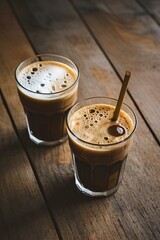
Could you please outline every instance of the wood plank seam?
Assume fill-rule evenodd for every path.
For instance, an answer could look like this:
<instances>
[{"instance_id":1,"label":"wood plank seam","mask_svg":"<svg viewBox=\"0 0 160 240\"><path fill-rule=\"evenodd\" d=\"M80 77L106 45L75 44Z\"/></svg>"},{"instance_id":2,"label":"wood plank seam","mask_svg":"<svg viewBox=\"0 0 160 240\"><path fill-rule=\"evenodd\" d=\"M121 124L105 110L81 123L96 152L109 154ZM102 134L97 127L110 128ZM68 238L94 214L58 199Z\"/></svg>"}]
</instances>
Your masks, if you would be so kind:
<instances>
[{"instance_id":1,"label":"wood plank seam","mask_svg":"<svg viewBox=\"0 0 160 240\"><path fill-rule=\"evenodd\" d=\"M155 16L149 11L148 10L143 3L142 4L139 0L135 0L140 6L140 7L144 9L149 16L155 21L158 26L160 26L160 24L157 20Z\"/></svg>"}]
</instances>

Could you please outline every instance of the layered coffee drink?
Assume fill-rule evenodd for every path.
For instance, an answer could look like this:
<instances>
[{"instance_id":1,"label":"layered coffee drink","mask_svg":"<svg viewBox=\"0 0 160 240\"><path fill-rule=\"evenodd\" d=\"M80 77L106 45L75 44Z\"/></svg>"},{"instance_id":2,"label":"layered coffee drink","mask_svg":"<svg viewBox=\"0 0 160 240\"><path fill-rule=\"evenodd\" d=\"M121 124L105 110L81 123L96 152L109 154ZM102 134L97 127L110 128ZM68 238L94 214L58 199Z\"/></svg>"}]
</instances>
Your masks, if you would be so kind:
<instances>
[{"instance_id":1,"label":"layered coffee drink","mask_svg":"<svg viewBox=\"0 0 160 240\"><path fill-rule=\"evenodd\" d=\"M66 128L66 114L76 101L77 97L77 93L79 73L77 68L75 64L68 59L60 56L54 55L41 55L34 58L29 59L20 64L16 71L16 76L18 89L18 93L26 115L27 124L28 130L31 140L38 144L42 144L49 145L56 144L65 140L67 135Z\"/></svg>"},{"instance_id":2,"label":"layered coffee drink","mask_svg":"<svg viewBox=\"0 0 160 240\"><path fill-rule=\"evenodd\" d=\"M103 196L109 195L116 191L121 181L127 156L132 143L132 136L135 129L136 121L135 116L132 111L128 107L124 105L125 110L121 110L117 121L112 121L113 115L114 114L116 101L112 99L102 98L94 98L85 100L73 107L69 113L67 120L69 139L70 145L73 155L75 178L78 188L85 193L92 196Z\"/></svg>"}]
</instances>

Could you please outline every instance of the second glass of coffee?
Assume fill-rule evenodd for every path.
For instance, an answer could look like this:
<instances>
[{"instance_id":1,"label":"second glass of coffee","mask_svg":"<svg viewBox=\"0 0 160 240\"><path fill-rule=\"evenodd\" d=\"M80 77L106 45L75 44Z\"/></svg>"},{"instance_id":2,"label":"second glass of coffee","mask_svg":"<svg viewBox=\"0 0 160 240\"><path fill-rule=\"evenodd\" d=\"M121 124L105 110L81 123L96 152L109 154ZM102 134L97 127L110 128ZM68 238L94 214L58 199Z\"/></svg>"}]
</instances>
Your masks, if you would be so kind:
<instances>
[{"instance_id":1,"label":"second glass of coffee","mask_svg":"<svg viewBox=\"0 0 160 240\"><path fill-rule=\"evenodd\" d=\"M16 77L18 92L23 107L26 114L26 119L28 131L31 140L37 144L48 145L53 145L58 144L64 142L67 138L66 125L65 121L67 112L74 104L77 98L77 93L79 77L79 71L76 65L70 60L62 56L51 54L44 54L42 55L38 55L32 58L27 59L18 66L15 73Z\"/></svg>"},{"instance_id":2,"label":"second glass of coffee","mask_svg":"<svg viewBox=\"0 0 160 240\"><path fill-rule=\"evenodd\" d=\"M90 196L107 196L113 194L118 188L122 180L125 165L128 153L132 144L134 134L137 124L136 116L130 107L125 104L123 104L117 121L112 121L113 114L118 100L103 97L95 98L86 99L76 104L69 112L67 119L67 128L69 136L69 141L72 152L73 160L73 166L75 178L75 182L78 188L84 193Z\"/></svg>"}]
</instances>

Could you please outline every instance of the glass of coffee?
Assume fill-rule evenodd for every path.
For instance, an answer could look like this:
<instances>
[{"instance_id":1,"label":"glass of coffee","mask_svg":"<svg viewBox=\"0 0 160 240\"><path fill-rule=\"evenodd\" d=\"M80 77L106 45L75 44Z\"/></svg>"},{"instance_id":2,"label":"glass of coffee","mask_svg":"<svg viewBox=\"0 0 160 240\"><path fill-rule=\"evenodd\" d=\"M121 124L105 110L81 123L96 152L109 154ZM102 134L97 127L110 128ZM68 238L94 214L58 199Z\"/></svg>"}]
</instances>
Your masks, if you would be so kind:
<instances>
[{"instance_id":1,"label":"glass of coffee","mask_svg":"<svg viewBox=\"0 0 160 240\"><path fill-rule=\"evenodd\" d=\"M77 98L77 93L79 77L79 71L76 65L70 60L62 56L51 54L43 54L28 59L22 62L16 69L15 75L19 97L24 109L26 115L26 119L28 131L31 140L37 144L48 145L53 145L58 144L63 142L67 139L66 122L66 114L68 111L74 104Z\"/></svg>"},{"instance_id":2,"label":"glass of coffee","mask_svg":"<svg viewBox=\"0 0 160 240\"><path fill-rule=\"evenodd\" d=\"M112 121L113 114L117 103L117 100L105 97L96 97L83 100L72 107L67 116L67 130L69 137L69 142L73 158L73 166L75 178L75 182L80 191L90 196L108 196L114 193L118 188L122 180L125 165L128 153L132 144L134 134L137 124L137 119L131 108L125 104L123 104L117 121Z\"/></svg>"}]
</instances>

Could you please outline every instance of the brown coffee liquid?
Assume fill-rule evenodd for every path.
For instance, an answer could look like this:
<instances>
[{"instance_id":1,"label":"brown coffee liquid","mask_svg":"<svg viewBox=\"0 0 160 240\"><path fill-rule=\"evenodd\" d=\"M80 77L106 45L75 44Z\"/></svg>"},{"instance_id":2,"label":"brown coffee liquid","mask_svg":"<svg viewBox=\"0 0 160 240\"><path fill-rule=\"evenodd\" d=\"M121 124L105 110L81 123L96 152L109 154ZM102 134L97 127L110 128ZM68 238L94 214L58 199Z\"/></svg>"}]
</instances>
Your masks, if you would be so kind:
<instances>
[{"instance_id":1,"label":"brown coffee liquid","mask_svg":"<svg viewBox=\"0 0 160 240\"><path fill-rule=\"evenodd\" d=\"M91 191L98 192L108 191L113 189L119 184L124 167L128 152L131 142L129 141L125 144L120 145L116 146L115 142L116 144L126 139L130 135L133 130L133 124L131 119L128 114L121 110L119 117L116 123L111 121L115 108L115 107L109 105L101 104L94 104L82 108L78 110L70 117L69 126L72 132L79 138L88 143L76 141L70 137L69 137L71 148L74 154L75 165L80 184L81 182L84 187L91 190ZM104 144L108 145L105 149ZM94 146L87 143L95 144ZM115 145L109 145L114 143Z\"/></svg>"},{"instance_id":2,"label":"brown coffee liquid","mask_svg":"<svg viewBox=\"0 0 160 240\"><path fill-rule=\"evenodd\" d=\"M70 67L65 64L59 62L49 61L42 61L34 63L27 66L21 71L17 77L20 85L18 89L19 96L25 111L27 117L30 130L32 135L37 138L44 141L56 141L66 136L66 129L65 120L67 111L70 109L75 102L77 98L77 85L73 86L77 78L77 74Z\"/></svg>"},{"instance_id":3,"label":"brown coffee liquid","mask_svg":"<svg viewBox=\"0 0 160 240\"><path fill-rule=\"evenodd\" d=\"M77 169L79 181L83 184L85 188L89 189L92 191L97 192L101 192L108 191L114 188L119 184L120 180L120 175L124 169L127 156L123 159L109 165L101 164L94 165L90 163L86 162L82 159L76 156L75 159L75 164Z\"/></svg>"}]
</instances>

